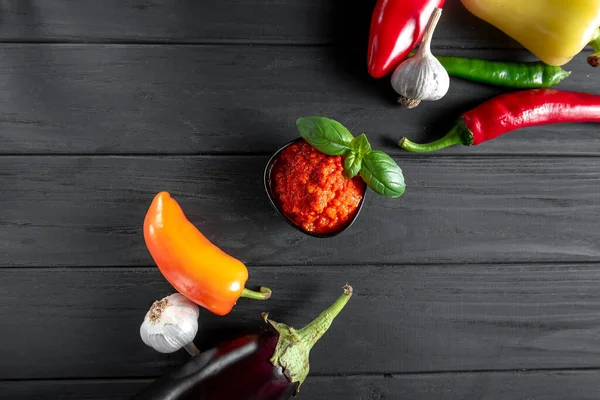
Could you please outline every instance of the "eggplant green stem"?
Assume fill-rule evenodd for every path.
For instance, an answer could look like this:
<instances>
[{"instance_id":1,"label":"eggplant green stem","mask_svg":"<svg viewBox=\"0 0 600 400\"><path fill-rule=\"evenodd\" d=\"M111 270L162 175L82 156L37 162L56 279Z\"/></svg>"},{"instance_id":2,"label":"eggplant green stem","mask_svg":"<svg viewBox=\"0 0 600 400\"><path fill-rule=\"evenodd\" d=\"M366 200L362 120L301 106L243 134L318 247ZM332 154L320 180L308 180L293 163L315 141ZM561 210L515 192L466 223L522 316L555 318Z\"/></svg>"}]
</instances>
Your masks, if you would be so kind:
<instances>
[{"instance_id":1,"label":"eggplant green stem","mask_svg":"<svg viewBox=\"0 0 600 400\"><path fill-rule=\"evenodd\" d=\"M588 58L588 63L593 67L600 67L600 28L598 28L592 37L592 39L589 43L589 45L593 48L594 54L590 55Z\"/></svg>"},{"instance_id":2,"label":"eggplant green stem","mask_svg":"<svg viewBox=\"0 0 600 400\"><path fill-rule=\"evenodd\" d=\"M240 297L247 298L255 300L266 300L270 298L272 294L272 290L266 287L261 287L259 292L253 291L246 288L245 287L240 296Z\"/></svg>"},{"instance_id":3,"label":"eggplant green stem","mask_svg":"<svg viewBox=\"0 0 600 400\"><path fill-rule=\"evenodd\" d=\"M420 152L420 153L437 151L444 148L460 144L470 145L469 141L465 139L465 129L464 124L458 123L443 137L435 141L429 143L421 144L413 142L405 137L401 138L398 143L401 148L411 152Z\"/></svg>"},{"instance_id":4,"label":"eggplant green stem","mask_svg":"<svg viewBox=\"0 0 600 400\"><path fill-rule=\"evenodd\" d=\"M347 285L344 288L344 292L333 304L310 323L304 327L297 331L297 333L301 340L310 350L329 328L336 317L346 305L352 295L353 290L351 286Z\"/></svg>"},{"instance_id":5,"label":"eggplant green stem","mask_svg":"<svg viewBox=\"0 0 600 400\"><path fill-rule=\"evenodd\" d=\"M299 382L295 393L298 393L300 386L309 374L309 354L311 349L329 328L337 315L338 315L348 302L353 293L352 287L346 284L342 295L328 308L310 323L301 329L297 330L282 323L276 322L268 319L268 313L263 313L262 318L268 323L279 333L279 338L274 353L270 360L273 365L280 366L283 370L284 374L292 383Z\"/></svg>"}]
</instances>

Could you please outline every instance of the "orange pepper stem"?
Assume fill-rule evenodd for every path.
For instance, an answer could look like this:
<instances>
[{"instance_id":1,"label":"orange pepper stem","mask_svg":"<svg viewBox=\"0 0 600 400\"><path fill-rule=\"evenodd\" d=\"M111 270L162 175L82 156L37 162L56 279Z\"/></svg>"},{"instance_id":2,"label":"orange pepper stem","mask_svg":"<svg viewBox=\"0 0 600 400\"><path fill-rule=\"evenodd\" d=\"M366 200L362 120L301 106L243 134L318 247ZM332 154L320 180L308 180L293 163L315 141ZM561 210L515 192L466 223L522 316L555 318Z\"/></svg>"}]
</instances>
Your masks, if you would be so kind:
<instances>
[{"instance_id":1,"label":"orange pepper stem","mask_svg":"<svg viewBox=\"0 0 600 400\"><path fill-rule=\"evenodd\" d=\"M246 288L245 287L240 296L240 297L247 298L255 300L266 300L270 298L272 293L271 289L270 289L266 287L261 287L259 292L253 291Z\"/></svg>"},{"instance_id":2,"label":"orange pepper stem","mask_svg":"<svg viewBox=\"0 0 600 400\"><path fill-rule=\"evenodd\" d=\"M593 67L600 67L600 28L598 28L592 37L592 39L589 43L589 45L593 48L594 54L590 55L588 58L588 64L589 64Z\"/></svg>"}]
</instances>

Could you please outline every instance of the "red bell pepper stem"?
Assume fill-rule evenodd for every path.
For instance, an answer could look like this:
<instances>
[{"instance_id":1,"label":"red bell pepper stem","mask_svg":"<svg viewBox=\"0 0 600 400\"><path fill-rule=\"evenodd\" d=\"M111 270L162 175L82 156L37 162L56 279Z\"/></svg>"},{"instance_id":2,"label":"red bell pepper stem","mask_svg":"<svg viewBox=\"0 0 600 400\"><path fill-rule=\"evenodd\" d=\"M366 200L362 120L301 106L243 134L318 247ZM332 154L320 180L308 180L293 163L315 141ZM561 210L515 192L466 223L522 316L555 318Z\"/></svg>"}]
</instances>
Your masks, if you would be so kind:
<instances>
[{"instance_id":1,"label":"red bell pepper stem","mask_svg":"<svg viewBox=\"0 0 600 400\"><path fill-rule=\"evenodd\" d=\"M552 89L533 89L508 93L492 98L471 110L463 113L452 129L443 137L433 142L422 144L415 143L403 137L399 142L400 147L411 152L430 152L435 151L458 144L471 145L477 145L495 138L506 133L522 128L550 124L577 122L600 122L600 95L580 92L571 92Z\"/></svg>"},{"instance_id":2,"label":"red bell pepper stem","mask_svg":"<svg viewBox=\"0 0 600 400\"><path fill-rule=\"evenodd\" d=\"M593 67L600 67L600 28L598 28L595 32L589 44L592 48L594 52L594 54L590 55L587 60L589 64Z\"/></svg>"}]
</instances>

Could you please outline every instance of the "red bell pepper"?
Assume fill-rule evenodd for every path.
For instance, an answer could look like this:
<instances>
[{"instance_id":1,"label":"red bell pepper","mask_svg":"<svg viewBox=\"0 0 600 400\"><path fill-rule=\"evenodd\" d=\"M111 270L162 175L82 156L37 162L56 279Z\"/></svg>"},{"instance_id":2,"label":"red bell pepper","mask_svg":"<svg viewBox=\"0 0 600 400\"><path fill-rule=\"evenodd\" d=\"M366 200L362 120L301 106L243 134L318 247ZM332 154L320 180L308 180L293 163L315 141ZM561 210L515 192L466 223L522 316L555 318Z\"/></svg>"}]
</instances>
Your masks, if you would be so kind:
<instances>
[{"instance_id":1,"label":"red bell pepper","mask_svg":"<svg viewBox=\"0 0 600 400\"><path fill-rule=\"evenodd\" d=\"M435 8L442 8L446 0L378 0L372 15L369 38L368 57L368 73L375 78L380 78L390 73L403 61L407 58L409 54L421 40L425 29Z\"/></svg>"}]
</instances>

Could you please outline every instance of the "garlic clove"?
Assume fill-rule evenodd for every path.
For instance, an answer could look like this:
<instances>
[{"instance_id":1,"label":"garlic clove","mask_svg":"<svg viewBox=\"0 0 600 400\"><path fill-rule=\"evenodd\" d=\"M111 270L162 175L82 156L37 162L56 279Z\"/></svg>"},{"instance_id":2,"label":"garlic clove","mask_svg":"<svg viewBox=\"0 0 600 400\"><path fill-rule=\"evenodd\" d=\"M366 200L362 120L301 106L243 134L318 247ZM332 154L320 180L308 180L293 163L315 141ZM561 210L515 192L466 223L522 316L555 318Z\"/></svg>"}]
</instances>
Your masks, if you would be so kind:
<instances>
[{"instance_id":1,"label":"garlic clove","mask_svg":"<svg viewBox=\"0 0 600 400\"><path fill-rule=\"evenodd\" d=\"M391 78L391 84L394 90L400 95L398 103L407 108L415 108L422 100L431 101L435 101L440 99L446 95L449 89L450 79L446 70L436 57L431 53L430 46L433 33L442 13L441 8L436 8L433 13L424 34L424 38L415 55L401 63L395 70Z\"/></svg>"},{"instance_id":2,"label":"garlic clove","mask_svg":"<svg viewBox=\"0 0 600 400\"><path fill-rule=\"evenodd\" d=\"M163 353L172 353L184 347L189 351L186 346L192 344L198 330L198 325L199 307L194 303L179 293L175 293L160 300L154 302L150 309L147 313L140 327L140 335L143 342L157 351ZM196 348L191 345L192 349Z\"/></svg>"}]
</instances>

